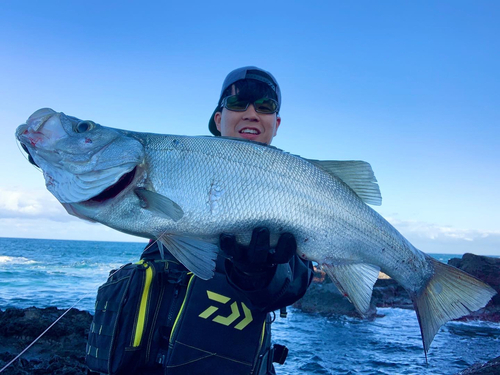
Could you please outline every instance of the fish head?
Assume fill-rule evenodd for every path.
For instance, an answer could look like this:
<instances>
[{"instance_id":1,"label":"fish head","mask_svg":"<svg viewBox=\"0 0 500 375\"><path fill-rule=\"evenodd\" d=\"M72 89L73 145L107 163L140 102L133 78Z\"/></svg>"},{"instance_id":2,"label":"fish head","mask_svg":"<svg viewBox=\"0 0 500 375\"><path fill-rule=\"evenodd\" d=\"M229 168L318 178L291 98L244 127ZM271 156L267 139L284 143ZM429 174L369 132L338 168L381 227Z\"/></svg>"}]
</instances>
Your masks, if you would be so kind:
<instances>
[{"instance_id":1,"label":"fish head","mask_svg":"<svg viewBox=\"0 0 500 375\"><path fill-rule=\"evenodd\" d=\"M89 201L108 192L108 197L114 185L122 182L120 188L124 188L124 180L130 182L136 169L144 161L144 148L141 142L124 131L102 126L92 121L75 118L48 108L43 108L32 114L25 123L19 126L16 131L16 137L34 164L40 168L43 172L47 189L68 209L67 204ZM119 194L117 189L113 194Z\"/></svg>"}]
</instances>

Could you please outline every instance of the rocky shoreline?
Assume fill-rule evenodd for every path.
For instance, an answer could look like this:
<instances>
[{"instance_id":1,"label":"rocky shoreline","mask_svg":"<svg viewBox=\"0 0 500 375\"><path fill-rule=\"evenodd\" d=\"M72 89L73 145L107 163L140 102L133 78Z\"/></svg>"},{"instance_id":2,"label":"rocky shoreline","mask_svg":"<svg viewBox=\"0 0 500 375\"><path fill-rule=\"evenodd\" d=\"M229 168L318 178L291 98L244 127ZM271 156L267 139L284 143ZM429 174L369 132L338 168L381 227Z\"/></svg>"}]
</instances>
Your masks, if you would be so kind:
<instances>
[{"instance_id":1,"label":"rocky shoreline","mask_svg":"<svg viewBox=\"0 0 500 375\"><path fill-rule=\"evenodd\" d=\"M9 375L21 375L34 374L39 375L86 374L86 368L84 364L86 344L92 317L89 312L72 309L56 324L34 345L19 359L6 369L2 374ZM1 369L43 332L59 317L66 311L52 307L41 309L32 307L24 309L8 309L0 312L0 367Z\"/></svg>"},{"instance_id":2,"label":"rocky shoreline","mask_svg":"<svg viewBox=\"0 0 500 375\"><path fill-rule=\"evenodd\" d=\"M451 259L448 263L472 275L493 287L498 292L484 308L461 318L462 321L477 320L500 322L500 258L495 258L470 254L464 254L462 258ZM303 298L293 306L305 312L329 315L340 315L359 316L354 307L338 290L332 282L322 272L318 272L314 281ZM371 303L371 317L375 318L377 314L376 307L385 307L413 309L413 304L406 291L395 281L383 275L377 281L374 287Z\"/></svg>"},{"instance_id":3,"label":"rocky shoreline","mask_svg":"<svg viewBox=\"0 0 500 375\"><path fill-rule=\"evenodd\" d=\"M86 368L84 364L86 343L92 316L89 312L72 309L29 350L1 374L8 375L23 375L32 374L39 375L86 374ZM43 309L32 307L25 309L8 309L0 312L0 370L66 311L53 307ZM316 279L304 297L293 306L305 312L333 315L345 314L353 316L357 314L351 304L341 295L333 284L319 272ZM466 254L460 259L452 259L449 263L483 280L500 293L500 259ZM404 289L391 279L381 277L375 285L372 300L372 319L377 317L377 307L413 308L412 303ZM500 295L497 294L485 308L460 320L481 320L500 322ZM484 364L478 364L460 373L460 375L484 375L500 373L500 357Z\"/></svg>"},{"instance_id":4,"label":"rocky shoreline","mask_svg":"<svg viewBox=\"0 0 500 375\"><path fill-rule=\"evenodd\" d=\"M462 258L451 259L448 263L474 276L493 287L498 292L484 308L458 319L462 321L479 320L494 322L500 322L500 259L470 254L464 254ZM318 272L314 281L303 298L293 305L304 312L326 315L338 315L359 316L354 307L338 290L330 280L324 277L324 273ZM385 307L413 309L413 304L404 288L388 277L383 277L378 279L374 287L371 303L370 319L378 318L377 307ZM500 374L500 356L484 364L476 364L458 375L487 375Z\"/></svg>"}]
</instances>

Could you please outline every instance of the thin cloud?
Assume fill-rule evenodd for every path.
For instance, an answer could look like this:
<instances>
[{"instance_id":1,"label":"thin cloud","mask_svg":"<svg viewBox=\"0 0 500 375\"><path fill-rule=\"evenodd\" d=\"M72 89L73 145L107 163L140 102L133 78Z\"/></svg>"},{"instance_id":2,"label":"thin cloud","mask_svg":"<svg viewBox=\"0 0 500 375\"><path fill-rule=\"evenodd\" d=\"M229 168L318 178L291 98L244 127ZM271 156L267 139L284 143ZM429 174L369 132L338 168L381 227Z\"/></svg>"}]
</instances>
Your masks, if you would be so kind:
<instances>
[{"instance_id":1,"label":"thin cloud","mask_svg":"<svg viewBox=\"0 0 500 375\"><path fill-rule=\"evenodd\" d=\"M0 189L0 218L11 219L39 219L43 218L59 222L65 222L74 220L76 219L70 216L56 199L48 192L44 190L35 190L37 189L26 190Z\"/></svg>"},{"instance_id":2,"label":"thin cloud","mask_svg":"<svg viewBox=\"0 0 500 375\"><path fill-rule=\"evenodd\" d=\"M451 226L442 226L430 223L407 220L401 220L392 218L388 218L388 221L394 226L398 228L402 231L431 239L460 239L468 241L472 241L493 236L500 236L500 231L486 231L474 229L465 229L455 228Z\"/></svg>"},{"instance_id":3,"label":"thin cloud","mask_svg":"<svg viewBox=\"0 0 500 375\"><path fill-rule=\"evenodd\" d=\"M442 226L434 224L422 222L401 220L388 217L388 221L395 227L414 245L418 248L426 252L441 253L453 253L457 254L469 252L474 254L495 255L500 255L500 231L488 231L477 229L466 229L456 228L449 226Z\"/></svg>"},{"instance_id":4,"label":"thin cloud","mask_svg":"<svg viewBox=\"0 0 500 375\"><path fill-rule=\"evenodd\" d=\"M31 219L7 218L0 218L0 237L31 238L51 239L72 240L118 241L137 242L147 242L147 239L128 235L115 230L98 223L92 223L77 219L64 223L44 218Z\"/></svg>"}]
</instances>

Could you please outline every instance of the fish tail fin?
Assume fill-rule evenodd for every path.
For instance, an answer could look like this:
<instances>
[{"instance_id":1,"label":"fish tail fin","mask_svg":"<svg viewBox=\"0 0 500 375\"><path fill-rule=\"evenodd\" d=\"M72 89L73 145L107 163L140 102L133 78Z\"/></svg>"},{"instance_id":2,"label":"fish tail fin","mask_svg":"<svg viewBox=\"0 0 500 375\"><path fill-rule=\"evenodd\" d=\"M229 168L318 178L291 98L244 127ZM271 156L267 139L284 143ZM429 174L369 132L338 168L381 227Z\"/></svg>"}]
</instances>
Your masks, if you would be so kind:
<instances>
[{"instance_id":1,"label":"fish tail fin","mask_svg":"<svg viewBox=\"0 0 500 375\"><path fill-rule=\"evenodd\" d=\"M459 318L485 306L496 293L493 288L472 276L452 266L444 264L434 259L429 257L435 271L433 276L428 282L426 286L419 294L411 296L418 319L420 327L426 359L429 347L435 335L443 324L450 320Z\"/></svg>"}]
</instances>

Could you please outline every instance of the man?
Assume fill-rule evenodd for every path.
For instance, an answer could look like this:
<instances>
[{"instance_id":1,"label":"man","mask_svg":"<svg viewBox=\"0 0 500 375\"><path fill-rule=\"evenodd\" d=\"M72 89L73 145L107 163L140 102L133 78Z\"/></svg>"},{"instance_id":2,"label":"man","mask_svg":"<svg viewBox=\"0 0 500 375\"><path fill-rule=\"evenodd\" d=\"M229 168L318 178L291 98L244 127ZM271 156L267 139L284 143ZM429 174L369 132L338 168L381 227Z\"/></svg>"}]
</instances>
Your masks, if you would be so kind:
<instances>
[{"instance_id":1,"label":"man","mask_svg":"<svg viewBox=\"0 0 500 375\"><path fill-rule=\"evenodd\" d=\"M281 93L278 83L272 74L257 67L249 66L236 69L229 73L223 84L218 104L209 122L209 130L216 136L242 138L270 145L281 123L279 112L281 104ZM264 251L258 245L254 248L240 249L234 242L234 238L221 234L221 249L232 258L232 262L226 262L225 269L229 277L229 282L239 290L248 283L261 288L251 292L247 287L246 294L252 301L253 305L267 311L271 311L291 304L303 296L312 279L313 271L310 262L305 263L295 255L296 247L295 241L290 234L283 234L276 249L268 250L274 252L274 266L263 267L258 263L265 259ZM269 249L269 234L264 227L254 231L251 243L265 243ZM249 267L255 272L244 272Z\"/></svg>"},{"instance_id":2,"label":"man","mask_svg":"<svg viewBox=\"0 0 500 375\"><path fill-rule=\"evenodd\" d=\"M142 262L150 262L158 275L163 274L161 293L153 293L154 299L150 302L144 326L146 344L124 349L124 358L135 351L137 355L122 366L110 362L107 368L121 368L114 373L171 374L275 374L273 362L283 363L287 353L286 347L277 344L271 345L270 326L275 317L273 311L288 306L303 296L313 277L312 265L296 256L296 244L293 235L286 233L281 235L276 246L271 249L269 231L265 228L255 228L250 242L247 246L237 243L234 236L229 233L220 235L220 251L214 278L205 281L195 277L166 250L162 260L157 243L151 242L142 254ZM230 72L223 84L218 104L209 122L209 130L216 136L230 137L270 144L280 125L279 111L281 103L281 93L277 81L270 73L256 67L243 67Z\"/></svg>"}]
</instances>

